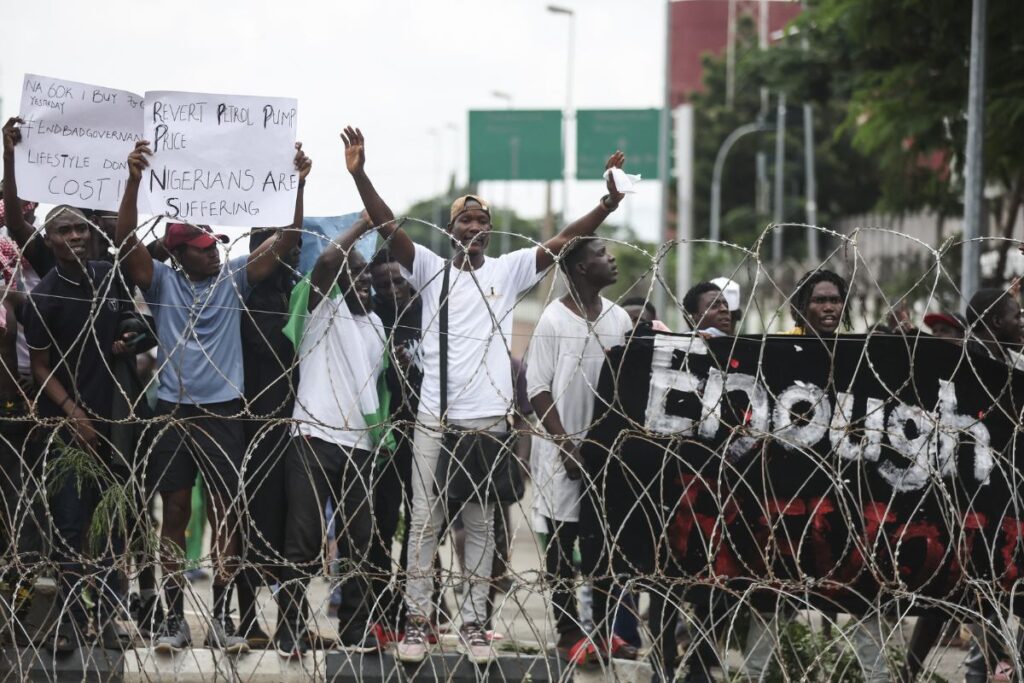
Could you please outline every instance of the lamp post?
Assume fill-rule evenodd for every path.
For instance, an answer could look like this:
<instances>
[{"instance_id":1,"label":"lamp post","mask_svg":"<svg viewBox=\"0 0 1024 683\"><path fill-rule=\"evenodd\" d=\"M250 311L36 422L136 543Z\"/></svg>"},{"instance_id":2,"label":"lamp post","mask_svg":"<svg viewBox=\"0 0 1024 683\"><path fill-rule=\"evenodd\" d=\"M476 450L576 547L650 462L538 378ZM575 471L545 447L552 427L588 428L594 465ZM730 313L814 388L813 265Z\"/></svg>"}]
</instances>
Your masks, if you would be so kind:
<instances>
[{"instance_id":1,"label":"lamp post","mask_svg":"<svg viewBox=\"0 0 1024 683\"><path fill-rule=\"evenodd\" d=\"M511 219L510 194L511 181L518 176L518 140L513 138L510 142L510 162L509 177L504 184L504 196L503 200L504 210L502 217L502 229L500 239L500 250L502 254L509 253L511 245L510 241ZM497 90L492 90L492 96L505 102L509 110L514 109L514 99L511 94Z\"/></svg>"},{"instance_id":2,"label":"lamp post","mask_svg":"<svg viewBox=\"0 0 1024 683\"><path fill-rule=\"evenodd\" d=\"M562 217L563 223L568 220L568 208L570 175L568 145L569 131L569 122L573 116L573 98L574 52L575 14L572 9L557 5L547 5L547 11L568 17L568 47L567 70L566 99L565 111L563 115L562 129L563 159Z\"/></svg>"},{"instance_id":3,"label":"lamp post","mask_svg":"<svg viewBox=\"0 0 1024 683\"><path fill-rule=\"evenodd\" d=\"M762 121L743 125L733 131L722 144L717 153L713 169L712 185L711 189L710 232L709 236L712 244L712 249L717 249L721 236L721 183L725 160L728 153L736 142L745 135L766 130L767 126Z\"/></svg>"}]
</instances>

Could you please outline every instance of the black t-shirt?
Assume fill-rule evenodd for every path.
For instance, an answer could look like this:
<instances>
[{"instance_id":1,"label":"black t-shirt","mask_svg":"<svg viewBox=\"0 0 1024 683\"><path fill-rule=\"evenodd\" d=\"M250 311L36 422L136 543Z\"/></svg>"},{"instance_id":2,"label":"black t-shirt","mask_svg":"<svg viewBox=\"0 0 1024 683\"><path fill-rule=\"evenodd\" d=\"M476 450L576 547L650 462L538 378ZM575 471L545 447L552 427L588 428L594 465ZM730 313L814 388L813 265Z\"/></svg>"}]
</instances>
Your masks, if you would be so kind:
<instances>
[{"instance_id":1,"label":"black t-shirt","mask_svg":"<svg viewBox=\"0 0 1024 683\"><path fill-rule=\"evenodd\" d=\"M112 264L101 261L88 261L83 276L66 276L57 265L45 275L26 300L23 311L24 331L29 349L49 349L51 369L55 377L89 416L110 419L115 383L112 348L123 311L131 310L134 305ZM66 414L41 391L37 407L41 417L61 417Z\"/></svg>"},{"instance_id":2,"label":"black t-shirt","mask_svg":"<svg viewBox=\"0 0 1024 683\"><path fill-rule=\"evenodd\" d=\"M248 408L254 417L261 419L287 418L291 416L299 376L293 343L282 332L288 320L289 298L295 283L293 278L283 278L275 276L254 286L246 301L246 309L241 316L241 333L245 392ZM252 432L250 439L263 425L255 421L246 421L246 429Z\"/></svg>"},{"instance_id":3,"label":"black t-shirt","mask_svg":"<svg viewBox=\"0 0 1024 683\"><path fill-rule=\"evenodd\" d=\"M421 321L422 315L422 308L417 298L401 312L397 319L393 311L383 307L375 311L382 320L391 355L386 379L391 395L390 411L393 419L411 422L415 420L419 402L419 394L422 381L422 368L419 362L418 348L422 337ZM398 348L404 348L411 361L411 365L403 372L396 353Z\"/></svg>"}]
</instances>

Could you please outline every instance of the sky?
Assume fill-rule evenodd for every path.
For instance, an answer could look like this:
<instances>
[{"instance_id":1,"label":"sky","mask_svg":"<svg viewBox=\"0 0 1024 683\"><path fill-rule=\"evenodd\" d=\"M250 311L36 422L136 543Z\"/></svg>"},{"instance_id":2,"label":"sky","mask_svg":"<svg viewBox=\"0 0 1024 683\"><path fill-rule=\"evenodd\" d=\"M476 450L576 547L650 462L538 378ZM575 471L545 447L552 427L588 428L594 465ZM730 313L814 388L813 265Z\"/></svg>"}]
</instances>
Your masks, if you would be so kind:
<instances>
[{"instance_id":1,"label":"sky","mask_svg":"<svg viewBox=\"0 0 1024 683\"><path fill-rule=\"evenodd\" d=\"M359 125L366 137L367 171L384 198L398 214L416 201L440 192L453 171L462 182L467 176L468 110L507 107L492 91L510 93L515 108L564 108L567 88L568 17L547 11L548 0L290 0L284 3L261 0L100 0L91 3L78 0L0 0L6 30L0 60L0 90L3 118L17 114L25 72L133 91L169 90L298 98L298 138L315 164L306 189L306 215L336 215L360 209L358 195L346 171L339 133L346 124ZM572 103L579 108L644 108L660 106L664 68L664 2L658 0L558 0L576 13ZM519 214L539 218L544 208L543 183L522 181L514 184L482 183L479 192L494 204L510 203ZM643 239L656 239L660 184L651 180L613 220L628 221ZM600 181L571 181L567 213L571 218L590 210L605 191ZM554 189L554 210L561 206L562 190L558 182Z\"/></svg>"}]
</instances>

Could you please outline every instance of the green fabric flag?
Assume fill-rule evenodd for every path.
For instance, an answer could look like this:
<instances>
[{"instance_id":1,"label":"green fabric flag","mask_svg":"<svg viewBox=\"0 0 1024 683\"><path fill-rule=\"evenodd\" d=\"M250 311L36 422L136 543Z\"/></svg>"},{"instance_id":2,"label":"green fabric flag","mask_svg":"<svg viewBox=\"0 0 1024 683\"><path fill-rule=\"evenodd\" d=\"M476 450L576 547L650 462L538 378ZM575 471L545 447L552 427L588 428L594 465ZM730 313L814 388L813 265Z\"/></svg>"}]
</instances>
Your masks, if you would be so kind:
<instances>
[{"instance_id":1,"label":"green fabric flag","mask_svg":"<svg viewBox=\"0 0 1024 683\"><path fill-rule=\"evenodd\" d=\"M378 407L376 413L363 415L368 427L370 438L374 448L381 446L392 453L396 447L396 442L389 425L390 392L386 380L386 372L390 365L387 345L385 345L382 361L383 368L377 379L377 387ZM293 344L298 353L309 312L308 305L311 290L313 286L308 275L293 288L289 302L289 318L283 329L283 333ZM341 290L335 282L328 294L328 298L333 299L341 295Z\"/></svg>"}]
</instances>

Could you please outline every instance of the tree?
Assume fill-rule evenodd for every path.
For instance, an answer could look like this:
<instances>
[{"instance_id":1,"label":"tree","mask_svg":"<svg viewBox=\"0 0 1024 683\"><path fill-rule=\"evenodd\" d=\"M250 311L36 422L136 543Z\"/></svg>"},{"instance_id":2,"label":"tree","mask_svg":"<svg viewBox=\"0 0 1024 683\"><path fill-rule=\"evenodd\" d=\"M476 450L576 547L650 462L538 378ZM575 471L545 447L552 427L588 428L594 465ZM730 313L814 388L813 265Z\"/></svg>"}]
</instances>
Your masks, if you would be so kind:
<instances>
[{"instance_id":1,"label":"tree","mask_svg":"<svg viewBox=\"0 0 1024 683\"><path fill-rule=\"evenodd\" d=\"M811 49L805 54L795 36L761 57L760 64L766 79L798 100L808 99L823 107L840 101L847 105L837 134L850 137L855 149L876 161L882 182L878 209L899 213L931 209L941 217L962 215L963 176L970 45L971 3L965 0L816 0L794 23L800 37L807 36ZM987 204L998 237L1010 238L1024 199L1024 74L1024 26L1021 22L1019 0L989 0L985 136L986 186L997 196ZM996 244L1000 254L997 277L1002 279L1009 241Z\"/></svg>"}]
</instances>

